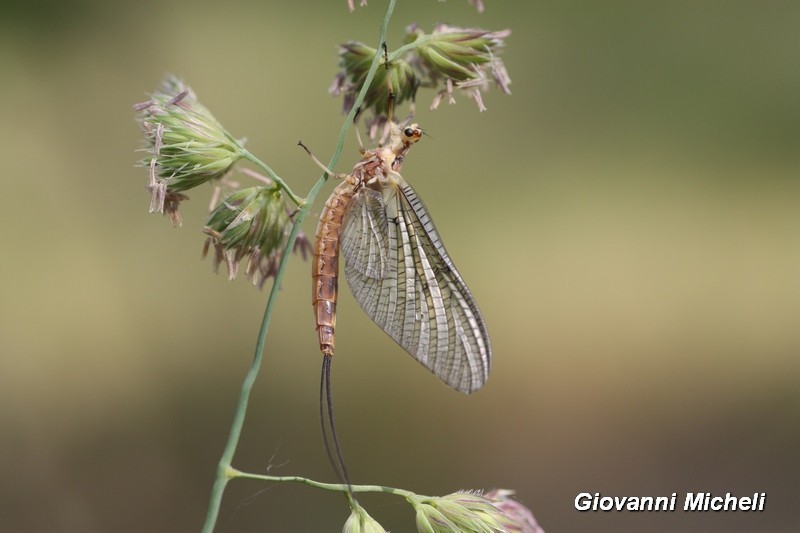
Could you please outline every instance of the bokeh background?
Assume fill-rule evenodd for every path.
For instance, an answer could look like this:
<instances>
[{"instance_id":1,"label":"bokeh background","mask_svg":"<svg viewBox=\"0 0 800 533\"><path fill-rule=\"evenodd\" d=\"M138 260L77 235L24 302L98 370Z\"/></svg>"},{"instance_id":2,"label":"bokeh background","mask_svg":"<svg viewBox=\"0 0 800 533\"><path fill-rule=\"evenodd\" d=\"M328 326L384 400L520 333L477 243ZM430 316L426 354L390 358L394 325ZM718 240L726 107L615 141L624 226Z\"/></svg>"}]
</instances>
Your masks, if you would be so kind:
<instances>
[{"instance_id":1,"label":"bokeh background","mask_svg":"<svg viewBox=\"0 0 800 533\"><path fill-rule=\"evenodd\" d=\"M340 436L354 480L440 495L467 488L512 487L548 532L609 531L797 531L800 469L800 69L800 2L712 2L520 2L489 0L480 16L466 1L399 0L388 41L396 48L408 23L430 29L435 22L513 30L505 55L514 95L487 94L484 114L467 99L430 113L431 92L420 92L417 118L430 134L407 159L403 173L425 200L451 253L485 313L494 346L494 370L486 387L470 398L450 391L373 326L344 288L333 377ZM336 43L354 39L374 44L385 3L375 0L350 15L344 2L166 0L119 3L87 0L0 3L0 135L3 256L0 277L0 530L12 532L198 531L202 523L215 470L252 351L266 296L241 279L230 283L199 258L203 239L200 230L211 188L193 192L180 229L147 212L146 171L134 167L141 140L131 109L170 72L182 76L223 123L303 194L320 174L296 144L300 138L327 160L343 119L338 101L325 93L337 69ZM235 465L241 469L332 480L319 435L317 413L319 357L310 307L309 264L294 260L286 277ZM339 531L349 512L342 497L300 486L234 481L225 495L217 531ZM572 503L580 491L621 496L701 492L768 493L763 513L578 513ZM362 498L369 512L394 532L413 530L413 512L403 501L382 495ZM351 138L339 169L346 171L358 156Z\"/></svg>"}]
</instances>

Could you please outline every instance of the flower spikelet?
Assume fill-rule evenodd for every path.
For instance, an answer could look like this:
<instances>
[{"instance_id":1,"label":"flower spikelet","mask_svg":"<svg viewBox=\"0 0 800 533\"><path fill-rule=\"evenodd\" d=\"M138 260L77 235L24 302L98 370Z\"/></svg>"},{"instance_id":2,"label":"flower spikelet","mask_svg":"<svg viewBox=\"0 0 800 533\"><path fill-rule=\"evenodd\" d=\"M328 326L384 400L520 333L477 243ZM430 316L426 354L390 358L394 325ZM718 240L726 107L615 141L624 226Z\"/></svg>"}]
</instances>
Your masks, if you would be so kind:
<instances>
[{"instance_id":1,"label":"flower spikelet","mask_svg":"<svg viewBox=\"0 0 800 533\"><path fill-rule=\"evenodd\" d=\"M168 76L149 100L134 107L145 138L146 150L150 155L139 163L149 169L150 178L148 188L151 194L150 212L166 213L176 225L180 223L178 204L187 198L184 192L206 182L224 177L236 161L244 157L245 151L241 144L233 138L198 100L193 90L176 77Z\"/></svg>"},{"instance_id":2,"label":"flower spikelet","mask_svg":"<svg viewBox=\"0 0 800 533\"><path fill-rule=\"evenodd\" d=\"M204 232L209 236L204 247L204 257L212 247L214 251L214 269L218 272L219 265L225 262L230 280L237 276L239 264L246 258L245 274L257 287L262 287L267 278L275 276L292 224L280 188L256 186L230 193L210 214ZM304 236L297 239L294 250L306 254L308 243Z\"/></svg>"},{"instance_id":3,"label":"flower spikelet","mask_svg":"<svg viewBox=\"0 0 800 533\"><path fill-rule=\"evenodd\" d=\"M418 84L415 73L410 64L404 58L391 61L387 68L385 63L376 71L362 104L363 108L373 110L376 115L385 114L388 109L389 95L393 96L395 104L399 105L413 97ZM371 64L378 50L359 42L352 41L340 45L339 53L341 70L335 78L329 90L335 96L344 94L343 112L349 112L357 95L364 83Z\"/></svg>"},{"instance_id":4,"label":"flower spikelet","mask_svg":"<svg viewBox=\"0 0 800 533\"><path fill-rule=\"evenodd\" d=\"M481 111L485 110L481 94L489 89L490 79L503 93L510 94L510 80L504 63L498 54L505 44L505 40L510 34L510 30L488 31L476 28L463 28L439 23L431 34L427 35L415 25L407 27L407 42L419 42L413 63L416 70L423 72L420 77L423 84L441 87L431 106L434 110L446 95L452 104L454 100L454 89L460 89L468 92L476 102Z\"/></svg>"},{"instance_id":5,"label":"flower spikelet","mask_svg":"<svg viewBox=\"0 0 800 533\"><path fill-rule=\"evenodd\" d=\"M431 104L431 109L436 109L445 97L454 104L456 90L467 93L476 103L481 111L486 110L482 96L492 85L509 95L511 81L500 53L511 30L488 31L477 28L465 28L439 23L429 35L415 25L407 27L404 47L390 54L358 42L348 42L340 45L340 70L328 91L334 95L343 95L343 108L346 113L350 110L365 81L370 67L377 53L384 56L382 68L377 69L362 104L362 109L371 109L374 113L373 124L380 124L382 118L389 118L390 102L399 105L406 101L412 102L411 111L413 116L413 104L418 88L436 88L437 92Z\"/></svg>"},{"instance_id":6,"label":"flower spikelet","mask_svg":"<svg viewBox=\"0 0 800 533\"><path fill-rule=\"evenodd\" d=\"M478 492L457 492L441 497L420 497L410 501L416 510L416 522L418 531L422 533L448 533L456 531L466 531L478 533L518 532L530 532L512 516L507 514L495 505L495 501L482 495Z\"/></svg>"},{"instance_id":7,"label":"flower spikelet","mask_svg":"<svg viewBox=\"0 0 800 533\"><path fill-rule=\"evenodd\" d=\"M343 528L343 533L387 533L385 529L361 507L358 503L354 501L351 513Z\"/></svg>"}]
</instances>

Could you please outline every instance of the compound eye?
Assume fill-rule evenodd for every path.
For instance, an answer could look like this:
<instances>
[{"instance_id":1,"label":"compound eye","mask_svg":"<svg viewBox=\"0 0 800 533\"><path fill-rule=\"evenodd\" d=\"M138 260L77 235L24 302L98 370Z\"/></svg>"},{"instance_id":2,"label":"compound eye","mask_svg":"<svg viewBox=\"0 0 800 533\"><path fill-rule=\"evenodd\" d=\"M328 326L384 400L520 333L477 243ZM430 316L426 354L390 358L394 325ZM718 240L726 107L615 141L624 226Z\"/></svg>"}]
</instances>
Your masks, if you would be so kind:
<instances>
[{"instance_id":1,"label":"compound eye","mask_svg":"<svg viewBox=\"0 0 800 533\"><path fill-rule=\"evenodd\" d=\"M414 129L413 129L409 127L404 130L404 135L409 138L414 137L415 133Z\"/></svg>"}]
</instances>

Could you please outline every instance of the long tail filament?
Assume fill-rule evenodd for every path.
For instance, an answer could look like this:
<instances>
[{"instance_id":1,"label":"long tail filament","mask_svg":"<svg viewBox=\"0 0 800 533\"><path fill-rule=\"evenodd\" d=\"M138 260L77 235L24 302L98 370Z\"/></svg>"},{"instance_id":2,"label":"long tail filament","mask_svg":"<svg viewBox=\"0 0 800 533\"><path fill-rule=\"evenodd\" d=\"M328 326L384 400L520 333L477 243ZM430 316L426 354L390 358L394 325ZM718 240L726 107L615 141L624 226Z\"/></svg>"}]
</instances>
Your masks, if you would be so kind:
<instances>
[{"instance_id":1,"label":"long tail filament","mask_svg":"<svg viewBox=\"0 0 800 533\"><path fill-rule=\"evenodd\" d=\"M328 459L339 481L347 484L349 492L349 497L353 499L353 491L347 467L342 454L335 423L331 384L331 356L323 355L320 384L320 397L319 401L320 409L320 420L323 439ZM330 431L330 440L328 436L328 428ZM327 417L324 415L327 406ZM333 444L333 451L331 448L331 440Z\"/></svg>"}]
</instances>

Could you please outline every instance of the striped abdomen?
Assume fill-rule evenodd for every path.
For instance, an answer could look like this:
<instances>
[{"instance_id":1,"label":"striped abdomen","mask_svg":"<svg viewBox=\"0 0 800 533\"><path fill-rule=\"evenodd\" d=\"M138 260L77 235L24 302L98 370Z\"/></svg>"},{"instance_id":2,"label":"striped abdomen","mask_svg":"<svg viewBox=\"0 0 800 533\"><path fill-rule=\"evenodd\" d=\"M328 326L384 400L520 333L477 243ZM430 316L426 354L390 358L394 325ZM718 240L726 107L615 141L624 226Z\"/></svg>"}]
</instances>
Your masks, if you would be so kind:
<instances>
[{"instance_id":1,"label":"striped abdomen","mask_svg":"<svg viewBox=\"0 0 800 533\"><path fill-rule=\"evenodd\" d=\"M353 178L349 177L336 187L324 206L316 232L316 242L314 250L312 268L312 303L321 351L326 356L332 356L334 352L334 345L338 280L338 264L341 229L355 191L355 184L349 181Z\"/></svg>"}]
</instances>

